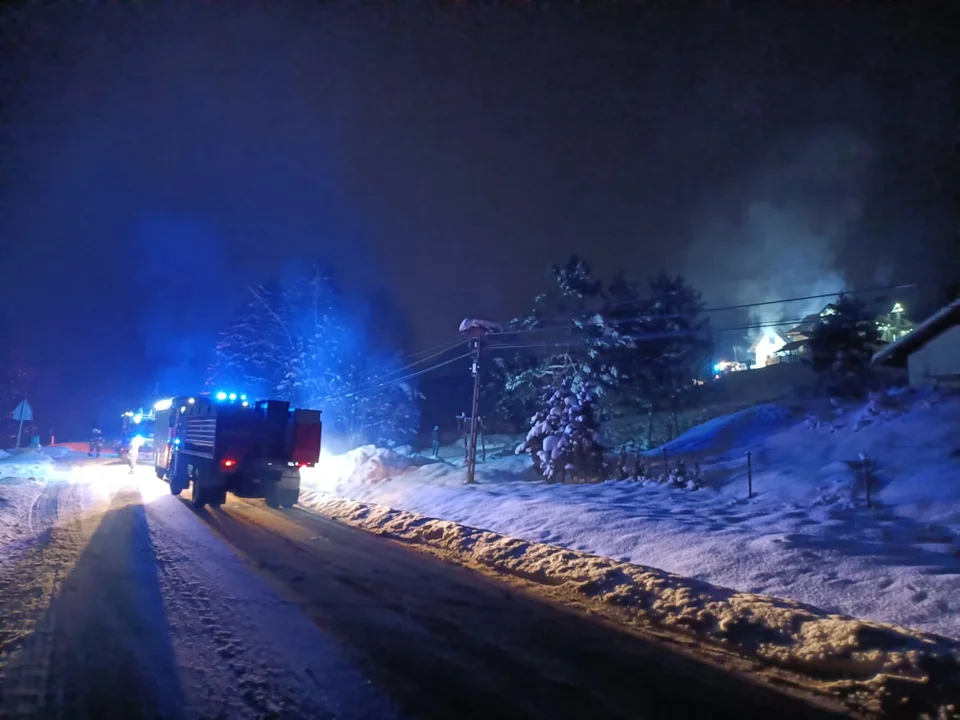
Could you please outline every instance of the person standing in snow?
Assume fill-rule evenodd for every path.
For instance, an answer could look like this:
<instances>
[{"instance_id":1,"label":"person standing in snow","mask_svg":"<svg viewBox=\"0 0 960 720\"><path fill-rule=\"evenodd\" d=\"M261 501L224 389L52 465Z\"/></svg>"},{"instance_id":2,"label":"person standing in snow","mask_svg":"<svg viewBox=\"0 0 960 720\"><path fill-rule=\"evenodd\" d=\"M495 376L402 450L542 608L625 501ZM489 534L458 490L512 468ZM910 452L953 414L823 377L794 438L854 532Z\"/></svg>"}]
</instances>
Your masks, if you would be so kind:
<instances>
[{"instance_id":1,"label":"person standing in snow","mask_svg":"<svg viewBox=\"0 0 960 720\"><path fill-rule=\"evenodd\" d=\"M439 455L440 441L440 433L439 426L435 425L432 431L432 449L433 457L437 459Z\"/></svg>"},{"instance_id":2,"label":"person standing in snow","mask_svg":"<svg viewBox=\"0 0 960 720\"><path fill-rule=\"evenodd\" d=\"M139 452L139 446L140 444L137 437L133 437L130 441L126 450L126 459L129 466L129 474L132 475L134 474Z\"/></svg>"}]
</instances>

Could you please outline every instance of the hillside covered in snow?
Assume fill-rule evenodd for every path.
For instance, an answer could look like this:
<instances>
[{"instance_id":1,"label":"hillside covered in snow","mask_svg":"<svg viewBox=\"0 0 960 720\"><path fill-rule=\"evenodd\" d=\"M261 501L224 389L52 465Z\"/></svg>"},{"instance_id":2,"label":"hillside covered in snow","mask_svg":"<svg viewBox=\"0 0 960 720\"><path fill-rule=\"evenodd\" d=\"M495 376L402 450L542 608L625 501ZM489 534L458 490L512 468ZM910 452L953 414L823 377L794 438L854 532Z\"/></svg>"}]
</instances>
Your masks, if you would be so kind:
<instances>
[{"instance_id":1,"label":"hillside covered in snow","mask_svg":"<svg viewBox=\"0 0 960 720\"><path fill-rule=\"evenodd\" d=\"M709 421L640 459L654 471L665 462L674 468L681 459L690 467L699 464L705 487L696 491L654 481L624 480L572 485L539 482L526 456L495 459L478 465L476 486L464 486L464 470L457 465L366 446L338 457L324 457L321 466L305 474L303 502L309 506L313 490L410 511L524 539L556 545L656 568L742 591L789 598L831 611L960 637L960 405L960 397L903 390L858 403L765 404ZM751 452L754 497L747 498L746 452ZM867 507L863 454L871 480L873 507Z\"/></svg>"}]
</instances>

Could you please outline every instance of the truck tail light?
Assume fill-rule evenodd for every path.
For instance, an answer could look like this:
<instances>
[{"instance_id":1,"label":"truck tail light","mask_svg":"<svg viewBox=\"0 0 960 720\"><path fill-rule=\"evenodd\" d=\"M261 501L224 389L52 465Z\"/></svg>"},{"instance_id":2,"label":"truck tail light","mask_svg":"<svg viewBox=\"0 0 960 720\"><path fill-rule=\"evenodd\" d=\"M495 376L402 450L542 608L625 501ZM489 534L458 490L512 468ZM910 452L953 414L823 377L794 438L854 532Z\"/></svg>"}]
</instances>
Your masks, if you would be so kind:
<instances>
[{"instance_id":1,"label":"truck tail light","mask_svg":"<svg viewBox=\"0 0 960 720\"><path fill-rule=\"evenodd\" d=\"M228 469L236 467L237 461L233 459L223 459L221 463L224 469Z\"/></svg>"}]
</instances>

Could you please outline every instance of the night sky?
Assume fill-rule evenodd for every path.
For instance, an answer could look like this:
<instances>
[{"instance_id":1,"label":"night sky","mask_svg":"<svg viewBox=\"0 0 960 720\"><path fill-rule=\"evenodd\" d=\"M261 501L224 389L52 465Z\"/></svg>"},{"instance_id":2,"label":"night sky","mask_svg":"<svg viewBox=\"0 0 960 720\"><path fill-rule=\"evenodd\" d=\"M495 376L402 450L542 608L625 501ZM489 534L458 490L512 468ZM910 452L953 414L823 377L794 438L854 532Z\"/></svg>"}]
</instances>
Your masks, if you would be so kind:
<instances>
[{"instance_id":1,"label":"night sky","mask_svg":"<svg viewBox=\"0 0 960 720\"><path fill-rule=\"evenodd\" d=\"M140 3L112 5L65 3L6 5L0 30L0 78L4 118L0 164L0 260L3 336L41 368L37 407L73 433L146 396L157 381L204 381L204 354L248 283L269 279L292 262L329 262L357 297L384 288L410 318L412 350L449 340L465 314L505 320L529 307L551 264L579 251L603 274L619 270L639 278L661 271L685 273L714 305L889 283L919 282L911 303L927 309L960 265L957 249L957 75L957 4L890 3L883 9L809 8L800 2L748 13L749 2L701 3L698 10L648 5L357 3Z\"/></svg>"}]
</instances>

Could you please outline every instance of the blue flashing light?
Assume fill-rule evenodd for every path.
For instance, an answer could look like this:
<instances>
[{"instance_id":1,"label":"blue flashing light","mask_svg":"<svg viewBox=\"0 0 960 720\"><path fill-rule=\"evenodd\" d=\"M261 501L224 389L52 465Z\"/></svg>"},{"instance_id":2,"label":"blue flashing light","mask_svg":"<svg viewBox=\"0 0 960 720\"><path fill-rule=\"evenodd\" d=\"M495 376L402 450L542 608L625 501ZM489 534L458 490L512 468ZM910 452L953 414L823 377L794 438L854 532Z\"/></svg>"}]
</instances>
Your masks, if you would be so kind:
<instances>
[{"instance_id":1,"label":"blue flashing light","mask_svg":"<svg viewBox=\"0 0 960 720\"><path fill-rule=\"evenodd\" d=\"M133 416L133 422L136 424L142 423L141 422L143 418L142 414L138 413Z\"/></svg>"},{"instance_id":2,"label":"blue flashing light","mask_svg":"<svg viewBox=\"0 0 960 720\"><path fill-rule=\"evenodd\" d=\"M235 401L237 398L237 394L235 393L230 393L229 398L231 401Z\"/></svg>"},{"instance_id":3,"label":"blue flashing light","mask_svg":"<svg viewBox=\"0 0 960 720\"><path fill-rule=\"evenodd\" d=\"M714 365L714 370L717 374L718 373L722 371L722 367L720 363Z\"/></svg>"},{"instance_id":4,"label":"blue flashing light","mask_svg":"<svg viewBox=\"0 0 960 720\"><path fill-rule=\"evenodd\" d=\"M226 400L227 398L227 393L222 391L216 393L216 399L220 401Z\"/></svg>"},{"instance_id":5,"label":"blue flashing light","mask_svg":"<svg viewBox=\"0 0 960 720\"><path fill-rule=\"evenodd\" d=\"M242 401L246 401L247 400L247 396L245 394L241 394L240 397L240 398Z\"/></svg>"},{"instance_id":6,"label":"blue flashing light","mask_svg":"<svg viewBox=\"0 0 960 720\"><path fill-rule=\"evenodd\" d=\"M174 445L179 445L181 441L180 438L176 438L174 441Z\"/></svg>"}]
</instances>

